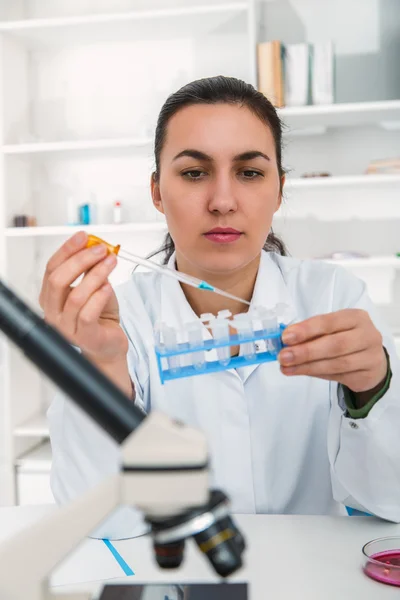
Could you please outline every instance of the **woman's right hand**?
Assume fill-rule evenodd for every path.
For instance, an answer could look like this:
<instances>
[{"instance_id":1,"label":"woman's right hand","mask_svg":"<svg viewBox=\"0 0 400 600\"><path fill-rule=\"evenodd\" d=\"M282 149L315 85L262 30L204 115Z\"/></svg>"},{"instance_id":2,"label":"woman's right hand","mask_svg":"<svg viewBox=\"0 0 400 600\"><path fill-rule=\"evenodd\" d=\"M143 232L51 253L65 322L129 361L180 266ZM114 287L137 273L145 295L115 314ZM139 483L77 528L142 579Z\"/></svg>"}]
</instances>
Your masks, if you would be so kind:
<instances>
[{"instance_id":1,"label":"woman's right hand","mask_svg":"<svg viewBox=\"0 0 400 600\"><path fill-rule=\"evenodd\" d=\"M39 298L45 320L67 338L73 345L78 346L85 355L98 365L110 365L125 362L128 349L128 340L120 325L118 301L114 292L108 281L108 277L117 264L116 256L112 254L108 255L106 245L98 245L86 249L88 237L82 230L66 241L56 253L48 261ZM83 273L83 278L78 285L72 287L72 283Z\"/></svg>"}]
</instances>

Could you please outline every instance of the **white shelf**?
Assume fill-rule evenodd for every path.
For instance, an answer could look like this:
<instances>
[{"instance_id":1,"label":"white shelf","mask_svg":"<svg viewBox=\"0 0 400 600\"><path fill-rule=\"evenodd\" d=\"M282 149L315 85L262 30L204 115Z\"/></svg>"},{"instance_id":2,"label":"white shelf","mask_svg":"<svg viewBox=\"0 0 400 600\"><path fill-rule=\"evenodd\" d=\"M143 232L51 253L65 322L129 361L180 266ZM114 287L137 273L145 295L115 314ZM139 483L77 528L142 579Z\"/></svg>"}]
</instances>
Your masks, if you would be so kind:
<instances>
[{"instance_id":1,"label":"white shelf","mask_svg":"<svg viewBox=\"0 0 400 600\"><path fill-rule=\"evenodd\" d=\"M400 258L393 256L372 256L367 258L360 258L338 259L323 259L323 261L329 263L342 266L350 269L355 268L371 269L372 268L383 267L400 268Z\"/></svg>"},{"instance_id":2,"label":"white shelf","mask_svg":"<svg viewBox=\"0 0 400 600\"><path fill-rule=\"evenodd\" d=\"M288 189L311 188L322 188L358 186L400 185L400 174L387 174L377 175L373 174L369 175L365 174L359 175L334 176L313 178L287 178L285 185Z\"/></svg>"},{"instance_id":3,"label":"white shelf","mask_svg":"<svg viewBox=\"0 0 400 600\"><path fill-rule=\"evenodd\" d=\"M5 229L5 236L11 238L41 237L54 236L69 236L79 231L83 230L89 233L134 233L159 232L166 231L166 224L163 222L151 222L147 223L110 224L83 226L55 226L33 227L11 227Z\"/></svg>"},{"instance_id":4,"label":"white shelf","mask_svg":"<svg viewBox=\"0 0 400 600\"><path fill-rule=\"evenodd\" d=\"M18 437L49 437L49 430L46 415L41 413L41 414L36 415L22 424L18 426L14 429L14 435Z\"/></svg>"},{"instance_id":5,"label":"white shelf","mask_svg":"<svg viewBox=\"0 0 400 600\"><path fill-rule=\"evenodd\" d=\"M2 145L2 153L9 155L17 155L71 152L80 151L90 151L135 149L146 148L153 143L153 138L114 138L113 139L79 140L48 142L27 143Z\"/></svg>"},{"instance_id":6,"label":"white shelf","mask_svg":"<svg viewBox=\"0 0 400 600\"><path fill-rule=\"evenodd\" d=\"M278 110L280 116L288 127L292 130L310 130L311 134L313 129L332 127L347 127L374 124L378 124L388 129L395 129L397 123L400 127L400 99L389 101L357 103L350 103L326 105L295 107L286 107Z\"/></svg>"},{"instance_id":7,"label":"white shelf","mask_svg":"<svg viewBox=\"0 0 400 600\"><path fill-rule=\"evenodd\" d=\"M200 36L219 29L232 18L247 14L248 8L247 2L228 3L222 3L194 6L190 7L135 11L122 13L89 15L74 17L32 19L17 21L0 22L0 33L11 34L27 43L40 46L82 43L86 44L107 41L116 41L144 39L155 39Z\"/></svg>"},{"instance_id":8,"label":"white shelf","mask_svg":"<svg viewBox=\"0 0 400 600\"><path fill-rule=\"evenodd\" d=\"M52 457L51 450L51 446L49 442L47 442L40 445L18 458L17 458L15 463L17 468L21 471L28 472L50 472Z\"/></svg>"}]
</instances>

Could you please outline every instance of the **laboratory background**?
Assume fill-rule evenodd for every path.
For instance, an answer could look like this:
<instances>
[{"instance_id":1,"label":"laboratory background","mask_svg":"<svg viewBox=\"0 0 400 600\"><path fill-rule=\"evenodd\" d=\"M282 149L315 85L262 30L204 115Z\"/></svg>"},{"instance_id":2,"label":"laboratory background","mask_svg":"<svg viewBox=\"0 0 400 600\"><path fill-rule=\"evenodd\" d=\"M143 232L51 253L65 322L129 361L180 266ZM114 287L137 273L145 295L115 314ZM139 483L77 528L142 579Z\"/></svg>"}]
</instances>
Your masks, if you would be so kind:
<instances>
[{"instance_id":1,"label":"laboratory background","mask_svg":"<svg viewBox=\"0 0 400 600\"><path fill-rule=\"evenodd\" d=\"M193 79L221 74L238 77L255 85L274 102L285 125L283 165L287 171L283 205L274 219L274 230L283 238L292 256L339 262L365 281L370 295L389 324L400 345L400 0L0 0L0 276L31 306L39 310L38 295L47 259L70 235L82 228L143 257L160 246L166 230L164 220L151 203L149 180L154 164L152 143L157 115L167 95ZM53 503L49 482L51 455L45 412L56 390L3 336L0 340L0 506ZM113 285L128 279L133 265L121 262L111 277Z\"/></svg>"}]
</instances>

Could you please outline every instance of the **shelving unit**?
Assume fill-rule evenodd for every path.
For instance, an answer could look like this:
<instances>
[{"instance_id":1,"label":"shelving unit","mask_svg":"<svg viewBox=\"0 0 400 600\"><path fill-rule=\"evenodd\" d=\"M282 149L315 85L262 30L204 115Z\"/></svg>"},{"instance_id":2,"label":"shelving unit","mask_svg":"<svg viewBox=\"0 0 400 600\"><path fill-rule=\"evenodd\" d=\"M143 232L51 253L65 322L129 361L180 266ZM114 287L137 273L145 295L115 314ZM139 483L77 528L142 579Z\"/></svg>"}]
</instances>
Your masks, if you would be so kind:
<instances>
[{"instance_id":1,"label":"shelving unit","mask_svg":"<svg viewBox=\"0 0 400 600\"><path fill-rule=\"evenodd\" d=\"M119 234L135 233L166 232L166 224L163 222L151 222L147 223L102 224L98 225L84 226L61 226L29 227L10 227L5 229L5 236L8 238L48 237L71 236L78 231L83 230L89 233L96 234L114 233Z\"/></svg>"},{"instance_id":2,"label":"shelving unit","mask_svg":"<svg viewBox=\"0 0 400 600\"><path fill-rule=\"evenodd\" d=\"M36 445L27 453L19 457L16 461L15 466L15 470L17 493L17 500L20 505L43 504L55 503L50 488L49 478L51 466L51 447L48 441Z\"/></svg>"},{"instance_id":3,"label":"shelving unit","mask_svg":"<svg viewBox=\"0 0 400 600\"><path fill-rule=\"evenodd\" d=\"M375 175L369 174L348 175L314 178L305 178L287 177L284 188L284 198L280 209L276 214L276 221L278 226L289 219L316 219L321 223L348 223L352 221L368 223L377 222L390 219L400 219L400 204L399 200L400 180L400 175L384 174ZM392 245L388 250L394 253L398 252L397 239L393 234ZM358 248L358 251L368 252L368 248ZM324 252L335 251L329 247ZM372 251L379 252L378 248Z\"/></svg>"},{"instance_id":4,"label":"shelving unit","mask_svg":"<svg viewBox=\"0 0 400 600\"><path fill-rule=\"evenodd\" d=\"M76 152L87 151L106 151L115 150L117 151L138 149L141 150L149 148L153 142L153 138L115 138L117 139L72 140L68 140L56 142L46 142L13 144L3 145L2 152L6 155L31 155L40 154L67 153L71 154Z\"/></svg>"},{"instance_id":5,"label":"shelving unit","mask_svg":"<svg viewBox=\"0 0 400 600\"><path fill-rule=\"evenodd\" d=\"M391 267L396 269L400 269L400 258L395 256L372 256L374 257L362 258L334 259L325 259L328 263L340 265L350 269L355 268L363 268L367 269L381 267Z\"/></svg>"},{"instance_id":6,"label":"shelving unit","mask_svg":"<svg viewBox=\"0 0 400 600\"><path fill-rule=\"evenodd\" d=\"M400 258L395 256L373 256L366 258L330 259L325 259L325 262L335 265L338 265L345 268L361 279L366 283L367 289L370 296L374 303L381 306L391 306L393 299L393 288L395 280L400 268Z\"/></svg>"},{"instance_id":7,"label":"shelving unit","mask_svg":"<svg viewBox=\"0 0 400 600\"><path fill-rule=\"evenodd\" d=\"M45 438L49 436L49 430L48 426L45 412L43 412L35 415L14 429L14 434L16 437L41 438ZM19 466L22 463L18 462Z\"/></svg>"},{"instance_id":8,"label":"shelving unit","mask_svg":"<svg viewBox=\"0 0 400 600\"><path fill-rule=\"evenodd\" d=\"M0 274L27 302L36 304L46 261L62 242L80 228L105 237L112 243L123 243L125 249L144 256L159 246L165 233L165 220L152 206L149 190L149 180L154 164L152 144L156 117L166 97L186 82L218 73L236 76L256 84L254 1L204 0L112 0L75 2L73 6L70 1L15 0L0 8L0 63L1 68L0 103ZM5 342L0 390L0 503L24 502L38 488L40 498L47 497L50 447L41 443L49 435L44 415L54 390L26 360ZM71 199L77 204L95 201L98 219L88 227L67 227L67 206ZM38 227L18 228L12 227L14 214L28 214L37 217ZM115 284L131 275L133 266L120 263L110 279ZM112 224L112 204L117 199L122 200L123 224Z\"/></svg>"},{"instance_id":9,"label":"shelving unit","mask_svg":"<svg viewBox=\"0 0 400 600\"><path fill-rule=\"evenodd\" d=\"M50 443L46 442L36 446L33 450L28 453L24 454L16 459L16 467L20 469L42 472L49 472L51 467L51 448Z\"/></svg>"},{"instance_id":10,"label":"shelving unit","mask_svg":"<svg viewBox=\"0 0 400 600\"><path fill-rule=\"evenodd\" d=\"M293 189L322 189L344 187L369 187L394 186L399 190L400 182L400 174L366 174L364 175L354 175L334 176L322 177L288 178L286 183L287 187Z\"/></svg>"},{"instance_id":11,"label":"shelving unit","mask_svg":"<svg viewBox=\"0 0 400 600\"><path fill-rule=\"evenodd\" d=\"M41 47L83 43L87 44L130 40L155 39L173 39L182 35L183 30L186 37L203 36L213 31L217 31L230 20L236 18L246 18L248 7L247 2L221 2L214 4L205 4L200 3L196 6L148 10L138 10L126 12L85 15L76 17L46 18L4 22L0 24L0 34L12 35L23 43Z\"/></svg>"},{"instance_id":12,"label":"shelving unit","mask_svg":"<svg viewBox=\"0 0 400 600\"><path fill-rule=\"evenodd\" d=\"M281 118L292 133L297 130L306 130L317 131L317 127L320 133L325 133L328 128L349 127L372 125L376 125L387 129L400 127L400 100L394 100L390 101L364 102L345 103L341 104L308 106L298 107L287 107L283 108L278 111Z\"/></svg>"}]
</instances>

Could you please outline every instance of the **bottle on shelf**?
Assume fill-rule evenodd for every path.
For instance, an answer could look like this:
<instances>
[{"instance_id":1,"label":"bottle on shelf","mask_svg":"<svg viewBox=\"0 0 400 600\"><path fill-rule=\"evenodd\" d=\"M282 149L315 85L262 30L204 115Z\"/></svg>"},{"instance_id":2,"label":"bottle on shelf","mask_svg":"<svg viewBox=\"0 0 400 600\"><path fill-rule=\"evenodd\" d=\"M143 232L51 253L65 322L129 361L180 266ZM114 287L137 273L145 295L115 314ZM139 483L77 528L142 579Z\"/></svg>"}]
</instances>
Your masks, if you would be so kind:
<instances>
[{"instance_id":1,"label":"bottle on shelf","mask_svg":"<svg viewBox=\"0 0 400 600\"><path fill-rule=\"evenodd\" d=\"M94 193L91 193L89 202L85 202L79 206L79 219L80 225L89 225L97 223L97 214L96 197Z\"/></svg>"},{"instance_id":2,"label":"bottle on shelf","mask_svg":"<svg viewBox=\"0 0 400 600\"><path fill-rule=\"evenodd\" d=\"M116 224L120 224L122 221L122 204L120 200L115 200L113 206L113 223Z\"/></svg>"}]
</instances>

